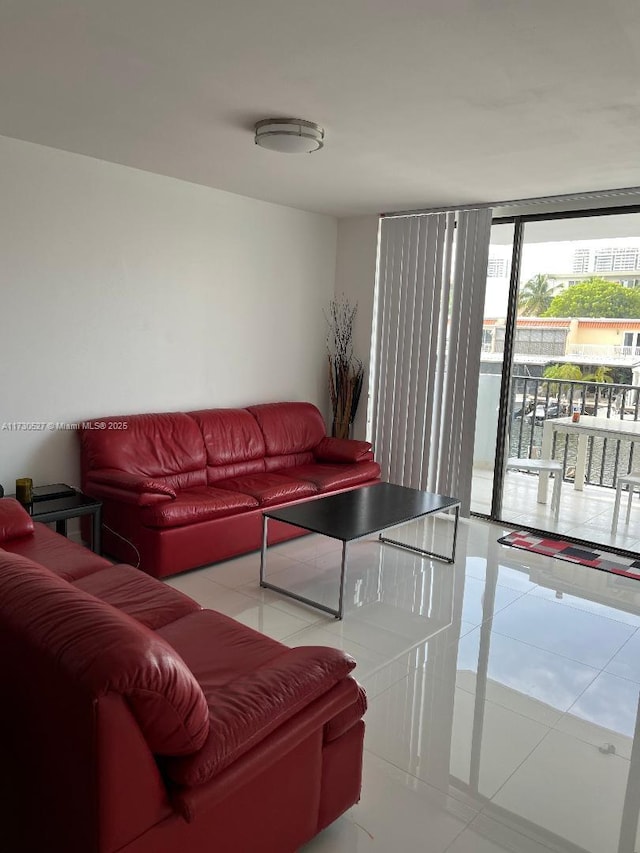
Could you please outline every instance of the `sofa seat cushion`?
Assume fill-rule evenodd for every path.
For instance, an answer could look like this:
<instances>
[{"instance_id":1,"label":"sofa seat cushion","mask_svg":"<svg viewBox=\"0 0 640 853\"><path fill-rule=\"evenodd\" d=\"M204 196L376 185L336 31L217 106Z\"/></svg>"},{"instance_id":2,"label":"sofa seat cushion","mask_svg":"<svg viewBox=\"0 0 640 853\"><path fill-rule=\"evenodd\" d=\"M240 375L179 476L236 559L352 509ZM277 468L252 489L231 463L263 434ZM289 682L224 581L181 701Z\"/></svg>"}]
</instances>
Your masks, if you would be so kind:
<instances>
[{"instance_id":1,"label":"sofa seat cushion","mask_svg":"<svg viewBox=\"0 0 640 853\"><path fill-rule=\"evenodd\" d=\"M222 687L241 675L248 673L288 651L286 646L220 613L207 609L188 615L161 628L156 632L175 649L194 675L205 695Z\"/></svg>"},{"instance_id":2,"label":"sofa seat cushion","mask_svg":"<svg viewBox=\"0 0 640 853\"><path fill-rule=\"evenodd\" d=\"M171 528L201 522L255 508L258 506L258 501L248 494L240 494L241 490L231 491L209 486L199 486L177 492L176 500L143 508L141 512L141 520L145 526L157 528Z\"/></svg>"},{"instance_id":3,"label":"sofa seat cushion","mask_svg":"<svg viewBox=\"0 0 640 853\"><path fill-rule=\"evenodd\" d=\"M72 581L111 566L111 562L77 543L60 535L46 525L36 521L32 535L4 542L0 547L6 551L26 557L39 563L45 564L50 571L67 581Z\"/></svg>"},{"instance_id":4,"label":"sofa seat cushion","mask_svg":"<svg viewBox=\"0 0 640 853\"><path fill-rule=\"evenodd\" d=\"M115 565L75 581L74 586L85 591L129 615L150 629L155 630L190 613L201 611L201 606L184 594L128 565Z\"/></svg>"},{"instance_id":5,"label":"sofa seat cushion","mask_svg":"<svg viewBox=\"0 0 640 853\"><path fill-rule=\"evenodd\" d=\"M342 651L326 647L300 647L286 650L284 654L250 673L237 677L222 689L205 691L209 710L209 733L205 745L196 755L165 761L165 768L170 778L182 785L195 786L204 784L266 738L270 734L321 697L346 678L355 665L355 661Z\"/></svg>"},{"instance_id":6,"label":"sofa seat cushion","mask_svg":"<svg viewBox=\"0 0 640 853\"><path fill-rule=\"evenodd\" d=\"M317 493L317 487L310 481L295 477L287 470L286 474L268 472L232 478L216 482L217 489L227 489L233 492L240 492L253 496L260 506L268 506L313 496Z\"/></svg>"},{"instance_id":7,"label":"sofa seat cushion","mask_svg":"<svg viewBox=\"0 0 640 853\"><path fill-rule=\"evenodd\" d=\"M316 462L314 455L311 451L300 453L293 453L264 458L266 472L284 473L285 469L292 468L308 464L312 464Z\"/></svg>"},{"instance_id":8,"label":"sofa seat cushion","mask_svg":"<svg viewBox=\"0 0 640 853\"><path fill-rule=\"evenodd\" d=\"M380 467L378 463L372 461L353 464L324 464L320 463L301 466L287 470L287 475L311 481L320 492L332 491L342 488L346 488L380 478Z\"/></svg>"}]
</instances>

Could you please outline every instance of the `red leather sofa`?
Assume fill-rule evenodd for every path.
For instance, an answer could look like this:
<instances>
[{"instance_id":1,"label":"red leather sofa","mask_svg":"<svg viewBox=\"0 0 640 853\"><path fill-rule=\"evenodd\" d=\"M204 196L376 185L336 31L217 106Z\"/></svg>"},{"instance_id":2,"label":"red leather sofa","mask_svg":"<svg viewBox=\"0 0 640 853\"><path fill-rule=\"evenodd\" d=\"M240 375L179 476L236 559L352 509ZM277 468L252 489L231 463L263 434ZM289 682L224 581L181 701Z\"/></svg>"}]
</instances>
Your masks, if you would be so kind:
<instances>
[{"instance_id":1,"label":"red leather sofa","mask_svg":"<svg viewBox=\"0 0 640 853\"><path fill-rule=\"evenodd\" d=\"M80 430L82 491L103 501L104 551L155 576L162 577L261 548L262 509L374 483L381 473L367 442L326 437L325 425L318 408L308 403L274 403L239 409L213 409L183 413L147 414L102 418L84 423ZM300 535L301 531L285 524L269 524L269 542L273 543Z\"/></svg>"},{"instance_id":2,"label":"red leather sofa","mask_svg":"<svg viewBox=\"0 0 640 853\"><path fill-rule=\"evenodd\" d=\"M0 671L3 688L0 729L3 733L0 814L3 851L23 853L292 853L359 799L366 695L349 674L355 662L339 650L321 647L291 649L191 600L167 585L127 565L115 565L34 521L14 500L2 498L0 505Z\"/></svg>"}]
</instances>

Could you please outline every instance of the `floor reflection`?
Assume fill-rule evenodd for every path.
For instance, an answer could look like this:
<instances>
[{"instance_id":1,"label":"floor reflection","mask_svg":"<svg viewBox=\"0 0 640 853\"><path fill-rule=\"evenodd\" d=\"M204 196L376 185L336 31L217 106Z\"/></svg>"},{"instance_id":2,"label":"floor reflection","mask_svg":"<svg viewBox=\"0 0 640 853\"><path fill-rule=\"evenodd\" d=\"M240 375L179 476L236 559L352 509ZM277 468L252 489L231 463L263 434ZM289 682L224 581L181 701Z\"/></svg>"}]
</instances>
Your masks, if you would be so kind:
<instances>
[{"instance_id":1,"label":"floor reflection","mask_svg":"<svg viewBox=\"0 0 640 853\"><path fill-rule=\"evenodd\" d=\"M377 755L439 789L463 796L478 811L551 850L632 853L636 848L640 802L640 744L637 740L640 683L629 678L640 676L640 661L637 657L639 615L628 601L624 615L606 602L582 599L575 590L564 599L551 587L537 587L544 573L505 563L505 549L497 544L488 546L486 559L476 557L457 567L452 624L461 624L463 615L481 624L461 637L444 632L426 641L425 664L380 696L371 713L368 747ZM563 572L552 565L545 573L547 582L555 571ZM476 576L485 576L480 590Z\"/></svg>"},{"instance_id":2,"label":"floor reflection","mask_svg":"<svg viewBox=\"0 0 640 853\"><path fill-rule=\"evenodd\" d=\"M304 848L305 853L549 853L633 853L638 850L638 817L640 805L640 740L638 736L638 702L640 690L640 582L498 545L503 527L472 519L460 524L457 560L451 567L369 539L353 544L349 560L346 616L341 622L264 590L257 585L259 555L250 555L171 579L172 585L291 646L321 644L343 648L357 659L356 673L368 696L362 801ZM270 555L270 570L309 597L336 600L341 548L323 537L310 536L275 547ZM408 542L447 553L454 525L441 518L403 530Z\"/></svg>"}]
</instances>

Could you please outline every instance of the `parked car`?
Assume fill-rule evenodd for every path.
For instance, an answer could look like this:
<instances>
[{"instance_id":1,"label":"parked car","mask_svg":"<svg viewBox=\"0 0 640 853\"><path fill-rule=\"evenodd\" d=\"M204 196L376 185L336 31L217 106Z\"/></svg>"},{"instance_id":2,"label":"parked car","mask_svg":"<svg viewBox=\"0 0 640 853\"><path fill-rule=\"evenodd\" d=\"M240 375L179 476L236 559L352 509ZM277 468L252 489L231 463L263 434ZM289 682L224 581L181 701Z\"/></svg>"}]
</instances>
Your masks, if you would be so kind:
<instances>
[{"instance_id":1,"label":"parked car","mask_svg":"<svg viewBox=\"0 0 640 853\"><path fill-rule=\"evenodd\" d=\"M532 401L528 400L524 403L516 401L514 404L514 408L512 414L513 419L520 419L529 415L532 411L533 405Z\"/></svg>"},{"instance_id":2,"label":"parked car","mask_svg":"<svg viewBox=\"0 0 640 853\"><path fill-rule=\"evenodd\" d=\"M538 423L548 418L555 418L564 416L567 412L567 408L566 404L559 403L551 401L547 404L538 404L534 411L525 416L528 421L533 421Z\"/></svg>"}]
</instances>

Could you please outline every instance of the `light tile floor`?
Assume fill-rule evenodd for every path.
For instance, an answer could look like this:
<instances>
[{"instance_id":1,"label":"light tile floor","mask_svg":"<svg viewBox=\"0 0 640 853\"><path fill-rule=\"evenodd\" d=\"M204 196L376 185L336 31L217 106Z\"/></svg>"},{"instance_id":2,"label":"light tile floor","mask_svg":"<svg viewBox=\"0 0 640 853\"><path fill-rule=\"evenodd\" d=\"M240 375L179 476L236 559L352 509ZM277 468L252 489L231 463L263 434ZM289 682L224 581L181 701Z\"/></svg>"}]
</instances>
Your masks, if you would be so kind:
<instances>
[{"instance_id":1,"label":"light tile floor","mask_svg":"<svg viewBox=\"0 0 640 853\"><path fill-rule=\"evenodd\" d=\"M427 560L370 539L353 544L348 576L347 611L343 622L258 587L258 553L171 578L168 582L199 600L289 645L322 644L344 648L357 659L356 674L368 691L362 801L305 847L303 853L501 853L580 853L633 853L638 850L638 816L640 809L640 740L635 743L640 689L640 582L497 545L504 527L475 520L461 522L456 565ZM312 535L269 549L268 575L313 597L336 598L340 555L340 543ZM407 527L405 540L448 549L453 525L444 517Z\"/></svg>"},{"instance_id":2,"label":"light tile floor","mask_svg":"<svg viewBox=\"0 0 640 853\"><path fill-rule=\"evenodd\" d=\"M557 520L550 512L550 504L537 503L538 475L510 470L505 475L502 509L502 520L510 524L533 527L598 543L602 547L613 546L635 551L640 550L640 502L637 491L634 497L629 525L625 524L627 493L623 492L618 524L615 533L611 532L615 490L593 485L585 485L582 491L575 489L571 481L562 482L560 508ZM482 469L473 469L472 511L490 515L493 473ZM549 502L553 485L550 480L548 492Z\"/></svg>"}]
</instances>

